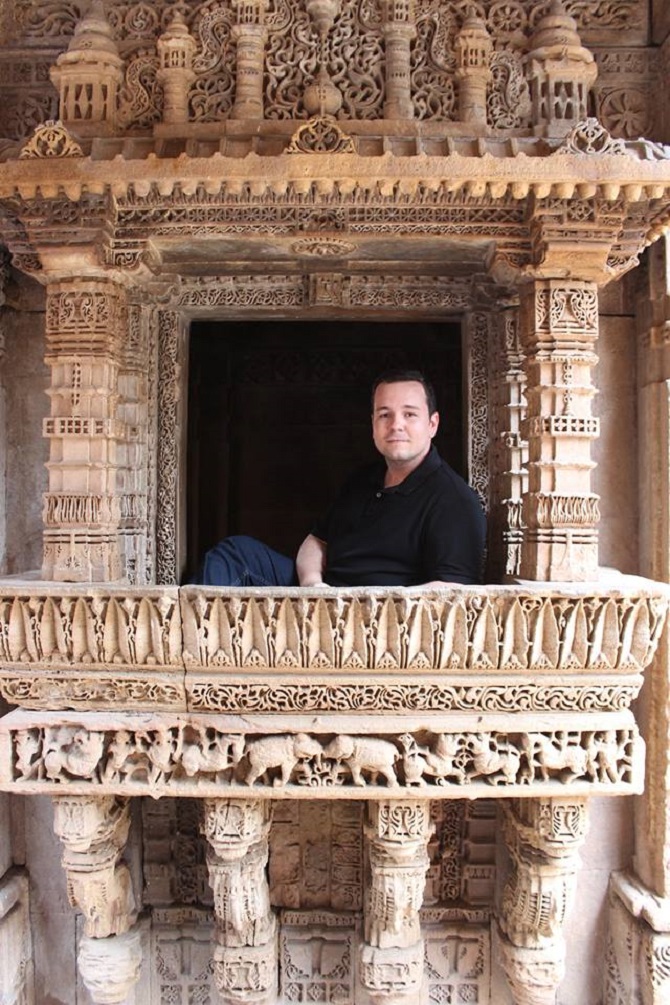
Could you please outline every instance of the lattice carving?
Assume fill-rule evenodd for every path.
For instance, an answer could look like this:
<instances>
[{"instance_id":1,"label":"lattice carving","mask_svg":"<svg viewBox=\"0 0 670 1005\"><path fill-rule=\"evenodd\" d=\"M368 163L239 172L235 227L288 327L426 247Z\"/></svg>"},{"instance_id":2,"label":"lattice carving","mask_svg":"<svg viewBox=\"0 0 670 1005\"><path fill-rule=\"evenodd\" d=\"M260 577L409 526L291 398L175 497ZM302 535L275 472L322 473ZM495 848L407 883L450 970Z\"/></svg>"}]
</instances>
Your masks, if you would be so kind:
<instances>
[{"instance_id":1,"label":"lattice carving","mask_svg":"<svg viewBox=\"0 0 670 1005\"><path fill-rule=\"evenodd\" d=\"M620 792L638 784L640 768L636 728L568 729L515 733L467 732L428 734L405 733L397 737L340 734L331 740L307 733L287 733L264 736L224 733L212 726L159 724L152 728L90 729L82 725L40 726L6 729L11 748L3 773L7 784L54 791L77 784L77 791L101 789L126 792L161 791L169 784L171 794L204 794L238 787L271 791L296 786L322 790L325 796L357 792L378 795L391 787L413 792L429 787L436 798L451 788L479 785L501 792L513 786L566 787L576 781Z\"/></svg>"},{"instance_id":2,"label":"lattice carving","mask_svg":"<svg viewBox=\"0 0 670 1005\"><path fill-rule=\"evenodd\" d=\"M288 1002L315 1001L353 1005L355 998L355 960L359 937L355 916L322 912L301 912L289 911L283 915L279 944L280 984L281 1000Z\"/></svg>"}]
</instances>

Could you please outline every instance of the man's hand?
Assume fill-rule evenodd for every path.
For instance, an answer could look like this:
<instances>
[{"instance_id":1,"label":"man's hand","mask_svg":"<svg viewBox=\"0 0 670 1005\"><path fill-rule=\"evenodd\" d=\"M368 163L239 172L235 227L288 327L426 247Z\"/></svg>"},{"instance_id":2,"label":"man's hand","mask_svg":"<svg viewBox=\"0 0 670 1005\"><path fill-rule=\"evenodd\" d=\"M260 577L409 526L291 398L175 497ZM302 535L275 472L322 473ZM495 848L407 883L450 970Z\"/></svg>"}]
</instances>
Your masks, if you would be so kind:
<instances>
[{"instance_id":1,"label":"man's hand","mask_svg":"<svg viewBox=\"0 0 670 1005\"><path fill-rule=\"evenodd\" d=\"M296 557L296 570L300 587L318 587L328 585L323 582L323 575L326 565L327 544L310 533L301 544Z\"/></svg>"}]
</instances>

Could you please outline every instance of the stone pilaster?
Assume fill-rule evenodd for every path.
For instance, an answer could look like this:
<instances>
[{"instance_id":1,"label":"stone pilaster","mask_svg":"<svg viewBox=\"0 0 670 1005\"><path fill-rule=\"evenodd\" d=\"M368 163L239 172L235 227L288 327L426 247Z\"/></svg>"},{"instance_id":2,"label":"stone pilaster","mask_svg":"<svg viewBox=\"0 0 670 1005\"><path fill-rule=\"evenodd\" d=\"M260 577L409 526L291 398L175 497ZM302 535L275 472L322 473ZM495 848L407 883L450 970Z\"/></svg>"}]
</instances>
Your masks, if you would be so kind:
<instances>
[{"instance_id":1,"label":"stone pilaster","mask_svg":"<svg viewBox=\"0 0 670 1005\"><path fill-rule=\"evenodd\" d=\"M421 933L419 913L422 904L429 861L427 849L434 827L430 819L430 805L428 801L408 800L387 800L368 804L368 823L366 827L370 868L370 878L365 911L365 940L361 948L360 965L361 980L373 1003L393 1005L413 1005L420 1000L423 977L424 942Z\"/></svg>"},{"instance_id":2,"label":"stone pilaster","mask_svg":"<svg viewBox=\"0 0 670 1005\"><path fill-rule=\"evenodd\" d=\"M489 360L490 374L492 459L491 548L496 551L490 556L493 577L519 576L522 544L522 501L528 489L528 445L524 435L526 413L524 355L521 347L517 306L501 310Z\"/></svg>"},{"instance_id":3,"label":"stone pilaster","mask_svg":"<svg viewBox=\"0 0 670 1005\"><path fill-rule=\"evenodd\" d=\"M51 368L51 416L45 420L44 432L50 443L49 486L44 505L44 579L60 581L107 581L119 579L125 574L121 536L124 505L120 462L125 462L120 448L127 431L119 416L119 376L123 346L127 335L127 309L125 289L106 279L87 279L53 283L48 287L46 325L46 362Z\"/></svg>"},{"instance_id":4,"label":"stone pilaster","mask_svg":"<svg viewBox=\"0 0 670 1005\"><path fill-rule=\"evenodd\" d=\"M565 972L565 946L562 927L573 898L579 862L578 852L586 833L586 800L574 799L536 799L514 800L502 805L504 835L512 865L512 872L504 890L498 914L497 948L500 961L512 991L515 1005L555 1005L557 989Z\"/></svg>"},{"instance_id":5,"label":"stone pilaster","mask_svg":"<svg viewBox=\"0 0 670 1005\"><path fill-rule=\"evenodd\" d=\"M94 1002L108 1005L125 1002L129 992L139 978L141 959L140 936L136 926L137 911L128 867L120 861L127 839L130 822L129 799L109 796L60 796L54 798L54 830L64 846L62 863L66 873L69 902L84 915L84 935L80 943L78 961L81 976Z\"/></svg>"},{"instance_id":6,"label":"stone pilaster","mask_svg":"<svg viewBox=\"0 0 670 1005\"><path fill-rule=\"evenodd\" d=\"M119 399L117 413L125 436L117 446L118 454L117 489L119 501L119 531L121 556L126 578L133 585L147 582L146 573L148 542L148 430L149 370L151 364L149 350L149 318L139 305L131 305L128 314L127 337L121 348L118 382Z\"/></svg>"},{"instance_id":7,"label":"stone pilaster","mask_svg":"<svg viewBox=\"0 0 670 1005\"><path fill-rule=\"evenodd\" d=\"M604 995L605 1005L626 1005L630 1001L653 1005L670 1002L670 803L667 780L670 769L670 636L666 626L638 704L638 716L646 744L644 793L636 799L634 872L613 876L610 887L609 936ZM670 579L670 244L666 236L650 247L647 254L648 278L637 305L638 343L638 443L641 573L667 583Z\"/></svg>"},{"instance_id":8,"label":"stone pilaster","mask_svg":"<svg viewBox=\"0 0 670 1005\"><path fill-rule=\"evenodd\" d=\"M204 803L204 819L202 830L209 844L207 864L214 897L214 908L216 923L216 946L214 952L214 976L221 999L226 1005L274 1005L277 991L277 922L271 908L266 868L268 857L268 839L271 817L271 806L268 802L230 799L206 799Z\"/></svg>"},{"instance_id":9,"label":"stone pilaster","mask_svg":"<svg viewBox=\"0 0 670 1005\"><path fill-rule=\"evenodd\" d=\"M263 88L264 56L267 32L264 22L267 0L234 0L237 13L237 22L232 29L232 36L236 43L236 87L235 100L231 114L233 119L263 118Z\"/></svg>"},{"instance_id":10,"label":"stone pilaster","mask_svg":"<svg viewBox=\"0 0 670 1005\"><path fill-rule=\"evenodd\" d=\"M16 870L9 870L0 880L0 1002L4 1005L25 1005L34 1001L33 976L33 959L29 904L29 885L27 875Z\"/></svg>"},{"instance_id":11,"label":"stone pilaster","mask_svg":"<svg viewBox=\"0 0 670 1005\"><path fill-rule=\"evenodd\" d=\"M545 581L586 581L596 577L598 564L597 525L599 518L598 497L591 492L591 441L599 435L598 419L591 415L593 395L592 372L597 360L595 349L598 332L598 298L595 283L549 279L533 281L521 287L521 343L526 356L529 469L529 481L523 517L525 523L520 575L525 579Z\"/></svg>"},{"instance_id":12,"label":"stone pilaster","mask_svg":"<svg viewBox=\"0 0 670 1005\"><path fill-rule=\"evenodd\" d=\"M414 114L411 92L410 67L410 44L416 36L416 29L413 19L411 4L405 0L385 0L384 7L385 17L382 29L385 42L386 98L384 105L384 116L389 119L412 119Z\"/></svg>"}]
</instances>

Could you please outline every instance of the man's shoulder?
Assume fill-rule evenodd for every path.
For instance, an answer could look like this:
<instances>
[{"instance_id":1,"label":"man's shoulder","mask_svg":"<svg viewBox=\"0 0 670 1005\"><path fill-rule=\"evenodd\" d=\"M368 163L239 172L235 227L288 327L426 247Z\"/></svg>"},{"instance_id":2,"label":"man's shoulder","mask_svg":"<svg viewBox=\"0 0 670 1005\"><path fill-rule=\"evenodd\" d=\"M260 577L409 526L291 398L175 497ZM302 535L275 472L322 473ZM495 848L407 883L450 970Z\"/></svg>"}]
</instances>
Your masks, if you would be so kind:
<instances>
[{"instance_id":1,"label":"man's shoulder","mask_svg":"<svg viewBox=\"0 0 670 1005\"><path fill-rule=\"evenodd\" d=\"M462 501L464 504L475 507L480 510L482 509L480 498L476 492L461 475L456 472L444 459L440 457L440 463L433 472L434 490L445 498Z\"/></svg>"}]
</instances>

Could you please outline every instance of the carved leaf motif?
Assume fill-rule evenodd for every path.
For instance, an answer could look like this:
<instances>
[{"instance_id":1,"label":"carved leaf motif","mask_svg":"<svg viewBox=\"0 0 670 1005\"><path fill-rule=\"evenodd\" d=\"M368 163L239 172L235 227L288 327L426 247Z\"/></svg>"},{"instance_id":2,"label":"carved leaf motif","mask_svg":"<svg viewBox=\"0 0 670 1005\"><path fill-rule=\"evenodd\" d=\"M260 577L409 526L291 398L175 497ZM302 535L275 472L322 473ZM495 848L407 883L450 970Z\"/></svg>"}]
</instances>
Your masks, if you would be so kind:
<instances>
[{"instance_id":1,"label":"carved leaf motif","mask_svg":"<svg viewBox=\"0 0 670 1005\"><path fill-rule=\"evenodd\" d=\"M614 668L617 664L618 646L618 624L616 604L611 599L597 609L591 639L591 650L588 661L588 667Z\"/></svg>"},{"instance_id":2,"label":"carved leaf motif","mask_svg":"<svg viewBox=\"0 0 670 1005\"><path fill-rule=\"evenodd\" d=\"M467 661L468 647L468 634L467 613L463 602L453 602L447 609L439 665L440 669L465 667Z\"/></svg>"},{"instance_id":3,"label":"carved leaf motif","mask_svg":"<svg viewBox=\"0 0 670 1005\"><path fill-rule=\"evenodd\" d=\"M12 606L9 619L9 646L12 659L25 661L26 659L30 658L27 646L26 629L24 621L23 606L19 598L16 598Z\"/></svg>"},{"instance_id":4,"label":"carved leaf motif","mask_svg":"<svg viewBox=\"0 0 670 1005\"><path fill-rule=\"evenodd\" d=\"M135 659L138 664L145 665L152 654L154 663L156 660L155 652L160 652L161 648L159 627L154 617L152 606L145 597L140 602L134 627L135 643Z\"/></svg>"},{"instance_id":5,"label":"carved leaf motif","mask_svg":"<svg viewBox=\"0 0 670 1005\"><path fill-rule=\"evenodd\" d=\"M471 651L472 665L473 669L490 669L498 666L498 628L493 608L487 600L484 604L475 621L472 634Z\"/></svg>"},{"instance_id":6,"label":"carved leaf motif","mask_svg":"<svg viewBox=\"0 0 670 1005\"><path fill-rule=\"evenodd\" d=\"M286 598L280 605L276 631L276 666L302 666L301 644L301 635L293 604Z\"/></svg>"},{"instance_id":7,"label":"carved leaf motif","mask_svg":"<svg viewBox=\"0 0 670 1005\"><path fill-rule=\"evenodd\" d=\"M364 614L363 608L358 600L354 598L348 608L343 627L342 667L351 667L362 668L367 665L367 653Z\"/></svg>"},{"instance_id":8,"label":"carved leaf motif","mask_svg":"<svg viewBox=\"0 0 670 1005\"><path fill-rule=\"evenodd\" d=\"M86 603L81 597L75 603L72 615L72 644L73 658L75 662L90 662L92 654L96 651L95 641L90 637L93 633L90 615ZM129 658L127 662L133 661Z\"/></svg>"},{"instance_id":9,"label":"carved leaf motif","mask_svg":"<svg viewBox=\"0 0 670 1005\"><path fill-rule=\"evenodd\" d=\"M515 600L504 622L502 645L500 660L500 669L507 669L526 668L528 664L528 655L529 641L527 629L527 621L519 601Z\"/></svg>"},{"instance_id":10,"label":"carved leaf motif","mask_svg":"<svg viewBox=\"0 0 670 1005\"><path fill-rule=\"evenodd\" d=\"M417 667L421 668L434 666L434 655L433 628L429 610L426 604L420 602L411 614L408 635L407 668Z\"/></svg>"},{"instance_id":11,"label":"carved leaf motif","mask_svg":"<svg viewBox=\"0 0 670 1005\"><path fill-rule=\"evenodd\" d=\"M540 668L552 668L558 666L559 644L559 631L555 613L549 599L546 599L539 610L533 628L530 666Z\"/></svg>"},{"instance_id":12,"label":"carved leaf motif","mask_svg":"<svg viewBox=\"0 0 670 1005\"><path fill-rule=\"evenodd\" d=\"M317 599L308 624L308 660L309 666L334 667L335 663L334 634L328 605L324 599Z\"/></svg>"},{"instance_id":13,"label":"carved leaf motif","mask_svg":"<svg viewBox=\"0 0 670 1005\"><path fill-rule=\"evenodd\" d=\"M588 649L588 626L583 604L580 600L578 603L569 607L566 614L566 620L563 632L563 638L561 643L558 664L560 668L573 667L582 667L586 665Z\"/></svg>"},{"instance_id":14,"label":"carved leaf motif","mask_svg":"<svg viewBox=\"0 0 670 1005\"><path fill-rule=\"evenodd\" d=\"M381 667L386 668L400 666L400 636L397 612L393 598L388 598L383 603L378 618L374 662L375 667Z\"/></svg>"},{"instance_id":15,"label":"carved leaf motif","mask_svg":"<svg viewBox=\"0 0 670 1005\"><path fill-rule=\"evenodd\" d=\"M125 636L125 618L115 598L111 598L108 605L104 623L103 640L103 651L105 662L111 663L130 662L126 654L122 654L121 638Z\"/></svg>"},{"instance_id":16,"label":"carved leaf motif","mask_svg":"<svg viewBox=\"0 0 670 1005\"><path fill-rule=\"evenodd\" d=\"M633 605L624 613L621 636L621 645L618 663L619 667L640 669L645 666L651 638L650 631L649 611L646 602L643 601Z\"/></svg>"},{"instance_id":17,"label":"carved leaf motif","mask_svg":"<svg viewBox=\"0 0 670 1005\"><path fill-rule=\"evenodd\" d=\"M266 628L258 605L254 598L250 598L247 605L242 628L242 665L269 665L269 658L266 634Z\"/></svg>"},{"instance_id":18,"label":"carved leaf motif","mask_svg":"<svg viewBox=\"0 0 670 1005\"><path fill-rule=\"evenodd\" d=\"M39 646L41 650L42 656L45 660L51 660L57 648L57 642L55 630L55 625L56 619L53 601L49 598L46 598L42 611L42 615L39 621Z\"/></svg>"}]
</instances>

